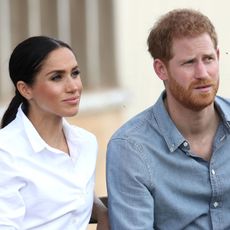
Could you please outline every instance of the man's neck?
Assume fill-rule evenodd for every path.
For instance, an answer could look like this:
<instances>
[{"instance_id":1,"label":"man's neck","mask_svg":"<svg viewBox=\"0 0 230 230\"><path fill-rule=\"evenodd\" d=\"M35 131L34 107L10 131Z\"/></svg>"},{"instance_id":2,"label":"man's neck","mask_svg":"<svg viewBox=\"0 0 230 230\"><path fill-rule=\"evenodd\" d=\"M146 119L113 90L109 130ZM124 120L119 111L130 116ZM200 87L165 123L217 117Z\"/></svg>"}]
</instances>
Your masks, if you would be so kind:
<instances>
[{"instance_id":1,"label":"man's neck","mask_svg":"<svg viewBox=\"0 0 230 230\"><path fill-rule=\"evenodd\" d=\"M215 108L213 103L202 110L198 111L193 111L188 109L181 106L171 108L168 104L166 99L165 102L166 108L171 118L175 124L177 128L188 142L189 142L191 151L206 160L210 160L212 153L212 147L216 131L218 127L219 121L219 116Z\"/></svg>"}]
</instances>

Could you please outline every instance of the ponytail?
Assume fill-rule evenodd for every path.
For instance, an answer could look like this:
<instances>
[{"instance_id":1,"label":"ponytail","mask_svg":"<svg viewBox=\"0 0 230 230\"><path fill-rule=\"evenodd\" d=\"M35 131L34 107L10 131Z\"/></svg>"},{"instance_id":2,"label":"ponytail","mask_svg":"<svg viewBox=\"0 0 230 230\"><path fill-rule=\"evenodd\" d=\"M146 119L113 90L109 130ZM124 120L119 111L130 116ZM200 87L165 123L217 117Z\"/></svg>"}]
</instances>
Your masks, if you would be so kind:
<instances>
[{"instance_id":1,"label":"ponytail","mask_svg":"<svg viewBox=\"0 0 230 230\"><path fill-rule=\"evenodd\" d=\"M11 101L9 105L2 118L1 123L1 128L5 127L6 126L12 121L16 118L16 115L19 107L21 103L26 104L28 103L25 98L21 96L19 92L16 91L16 93L12 100ZM26 108L28 107L27 105Z\"/></svg>"}]
</instances>

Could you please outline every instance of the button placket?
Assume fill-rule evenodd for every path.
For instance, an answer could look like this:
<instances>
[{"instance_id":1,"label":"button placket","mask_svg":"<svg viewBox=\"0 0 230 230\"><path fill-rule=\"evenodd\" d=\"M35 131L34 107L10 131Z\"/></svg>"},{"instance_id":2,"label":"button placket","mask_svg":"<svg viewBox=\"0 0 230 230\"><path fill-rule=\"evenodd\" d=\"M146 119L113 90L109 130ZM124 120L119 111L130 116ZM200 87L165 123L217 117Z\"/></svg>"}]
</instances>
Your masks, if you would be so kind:
<instances>
[{"instance_id":1,"label":"button placket","mask_svg":"<svg viewBox=\"0 0 230 230\"><path fill-rule=\"evenodd\" d=\"M216 209L220 207L221 191L220 187L218 186L220 186L218 175L216 168L215 168L213 163L211 164L210 165L210 178L212 190L212 194L211 207L214 209Z\"/></svg>"}]
</instances>

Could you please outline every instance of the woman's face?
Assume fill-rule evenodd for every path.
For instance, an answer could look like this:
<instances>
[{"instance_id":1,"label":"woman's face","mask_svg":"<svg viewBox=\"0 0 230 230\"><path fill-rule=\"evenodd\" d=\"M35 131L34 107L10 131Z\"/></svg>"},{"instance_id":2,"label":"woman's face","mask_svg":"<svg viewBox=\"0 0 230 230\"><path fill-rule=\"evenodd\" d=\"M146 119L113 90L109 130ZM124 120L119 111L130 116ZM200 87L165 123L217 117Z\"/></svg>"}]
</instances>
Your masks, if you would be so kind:
<instances>
[{"instance_id":1,"label":"woman's face","mask_svg":"<svg viewBox=\"0 0 230 230\"><path fill-rule=\"evenodd\" d=\"M78 111L82 89L82 85L80 77L80 73L78 65L75 56L72 51L67 48L62 47L52 51L44 62L40 71L35 77L35 81L32 86L28 86L29 94L29 110L28 117L32 116L36 116L41 118L48 115L48 116L67 117L75 115Z\"/></svg>"}]
</instances>

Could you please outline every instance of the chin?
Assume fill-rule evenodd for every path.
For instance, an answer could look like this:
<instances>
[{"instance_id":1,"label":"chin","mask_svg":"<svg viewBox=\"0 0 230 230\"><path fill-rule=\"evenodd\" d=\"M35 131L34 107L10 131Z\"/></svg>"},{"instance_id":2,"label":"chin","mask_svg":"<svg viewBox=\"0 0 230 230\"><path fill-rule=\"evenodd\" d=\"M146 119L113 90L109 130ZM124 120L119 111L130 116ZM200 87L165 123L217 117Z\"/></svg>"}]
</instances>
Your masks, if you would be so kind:
<instances>
[{"instance_id":1,"label":"chin","mask_svg":"<svg viewBox=\"0 0 230 230\"><path fill-rule=\"evenodd\" d=\"M78 109L74 109L76 110L71 110L73 111L69 110L67 111L62 113L63 117L72 117L78 114Z\"/></svg>"},{"instance_id":2,"label":"chin","mask_svg":"<svg viewBox=\"0 0 230 230\"><path fill-rule=\"evenodd\" d=\"M76 110L72 113L71 112L71 116L74 116L78 114L79 110L78 109Z\"/></svg>"},{"instance_id":3,"label":"chin","mask_svg":"<svg viewBox=\"0 0 230 230\"><path fill-rule=\"evenodd\" d=\"M66 117L72 117L77 115L79 113L77 112L73 112L75 113L70 113L65 116Z\"/></svg>"}]
</instances>

